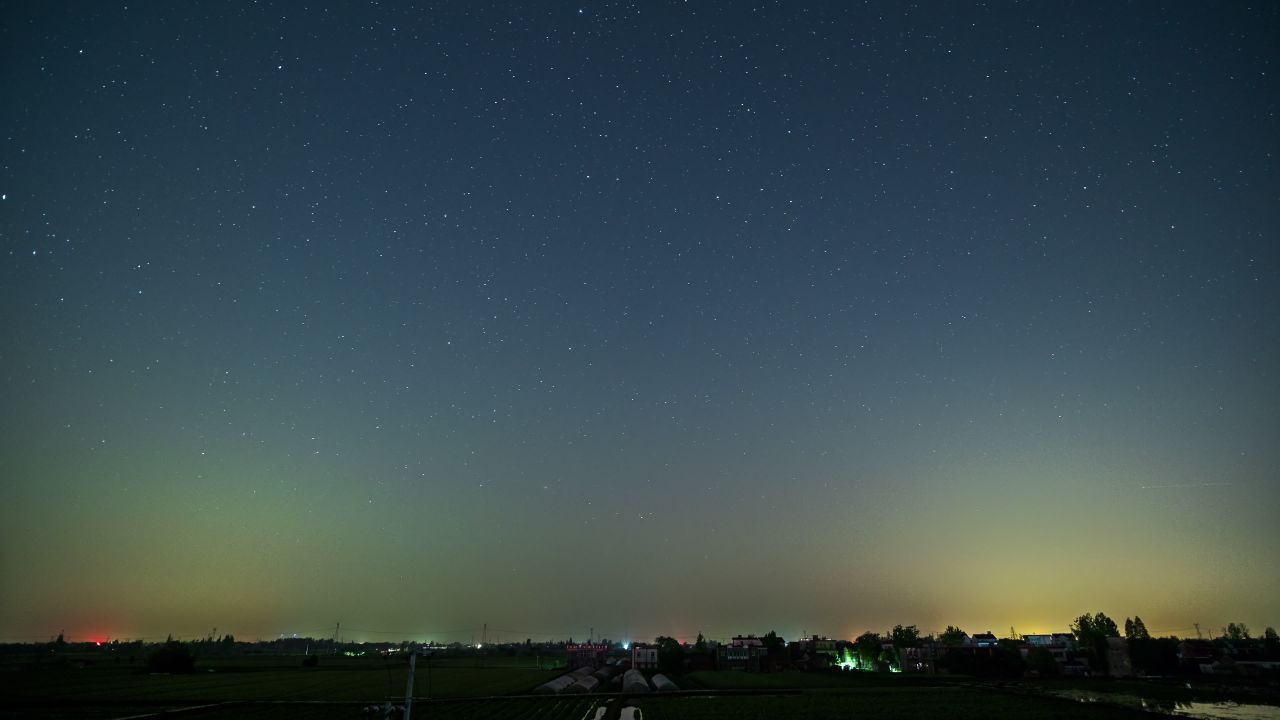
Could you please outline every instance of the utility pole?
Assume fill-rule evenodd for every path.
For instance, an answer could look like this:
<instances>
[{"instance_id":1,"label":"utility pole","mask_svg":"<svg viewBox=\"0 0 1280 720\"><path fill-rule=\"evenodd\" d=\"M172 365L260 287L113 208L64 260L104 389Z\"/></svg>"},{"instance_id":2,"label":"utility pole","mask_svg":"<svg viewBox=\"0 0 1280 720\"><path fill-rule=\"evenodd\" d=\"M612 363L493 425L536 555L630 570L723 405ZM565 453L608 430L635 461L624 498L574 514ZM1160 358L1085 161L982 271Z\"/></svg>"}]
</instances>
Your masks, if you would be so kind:
<instances>
[{"instance_id":1,"label":"utility pole","mask_svg":"<svg viewBox=\"0 0 1280 720\"><path fill-rule=\"evenodd\" d=\"M1202 639L1202 637L1200 627L1200 623L1197 622L1193 624L1197 633L1197 639Z\"/></svg>"},{"instance_id":2,"label":"utility pole","mask_svg":"<svg viewBox=\"0 0 1280 720\"><path fill-rule=\"evenodd\" d=\"M415 646L412 651L409 658L409 667L405 697L403 720L411 720L411 711L413 696L414 676L416 665L417 650Z\"/></svg>"}]
</instances>

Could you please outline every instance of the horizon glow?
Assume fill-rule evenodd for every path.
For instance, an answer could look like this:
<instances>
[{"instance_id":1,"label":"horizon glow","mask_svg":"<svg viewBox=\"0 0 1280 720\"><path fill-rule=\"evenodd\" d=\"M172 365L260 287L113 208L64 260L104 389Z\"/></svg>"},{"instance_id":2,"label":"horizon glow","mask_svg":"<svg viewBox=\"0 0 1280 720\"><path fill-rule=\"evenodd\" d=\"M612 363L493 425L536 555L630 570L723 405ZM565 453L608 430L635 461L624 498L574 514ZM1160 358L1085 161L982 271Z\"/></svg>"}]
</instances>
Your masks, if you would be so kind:
<instances>
[{"instance_id":1,"label":"horizon glow","mask_svg":"<svg viewBox=\"0 0 1280 720\"><path fill-rule=\"evenodd\" d=\"M1280 259L1276 125L1279 6L907 6L659 4L643 12L605 1L590 9L468 3L427 10L392 5L285 15L268 7L10 7L3 78L5 162L0 164L0 309L6 339L0 354L0 641L205 635L210 627L246 639L343 626L343 636L481 643L487 638L717 637L770 632L848 637L896 626L1057 633L1083 612L1142 617L1153 633L1191 634L1242 621L1257 633L1280 622L1280 546L1274 540L1280 493Z\"/></svg>"}]
</instances>

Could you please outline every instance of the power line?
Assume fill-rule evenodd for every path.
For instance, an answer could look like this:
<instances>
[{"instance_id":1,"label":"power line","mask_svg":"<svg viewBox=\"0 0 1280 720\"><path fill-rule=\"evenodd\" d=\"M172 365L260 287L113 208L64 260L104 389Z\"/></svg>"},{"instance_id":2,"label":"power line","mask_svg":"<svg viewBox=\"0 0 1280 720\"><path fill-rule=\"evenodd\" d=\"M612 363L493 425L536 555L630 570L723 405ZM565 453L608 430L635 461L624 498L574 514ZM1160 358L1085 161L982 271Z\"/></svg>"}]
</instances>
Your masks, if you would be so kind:
<instances>
[{"instance_id":1,"label":"power line","mask_svg":"<svg viewBox=\"0 0 1280 720\"><path fill-rule=\"evenodd\" d=\"M412 631L393 631L377 630L354 628L349 627L345 629L347 633L362 633L384 635L396 635L404 638L427 635L460 635L474 632L478 628L466 628L458 630Z\"/></svg>"}]
</instances>

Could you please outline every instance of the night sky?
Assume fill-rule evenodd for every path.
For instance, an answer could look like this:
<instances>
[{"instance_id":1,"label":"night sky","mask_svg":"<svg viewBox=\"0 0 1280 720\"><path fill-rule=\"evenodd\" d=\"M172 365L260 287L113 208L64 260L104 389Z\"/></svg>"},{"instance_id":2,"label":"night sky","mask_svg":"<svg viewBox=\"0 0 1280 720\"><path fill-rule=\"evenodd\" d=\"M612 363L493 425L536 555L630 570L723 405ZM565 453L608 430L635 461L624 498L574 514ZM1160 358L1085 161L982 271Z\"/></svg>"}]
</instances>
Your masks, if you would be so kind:
<instances>
[{"instance_id":1,"label":"night sky","mask_svg":"<svg viewBox=\"0 0 1280 720\"><path fill-rule=\"evenodd\" d=\"M0 640L235 634L243 640L294 632L362 639L489 639L761 633L851 635L896 624L1019 632L1062 630L1080 613L1139 614L1155 633L1280 623L1280 84L1280 10L1273 3L778 3L706 2L458 3L414 9L397 4L92 2L0 5L0 243Z\"/></svg>"}]
</instances>

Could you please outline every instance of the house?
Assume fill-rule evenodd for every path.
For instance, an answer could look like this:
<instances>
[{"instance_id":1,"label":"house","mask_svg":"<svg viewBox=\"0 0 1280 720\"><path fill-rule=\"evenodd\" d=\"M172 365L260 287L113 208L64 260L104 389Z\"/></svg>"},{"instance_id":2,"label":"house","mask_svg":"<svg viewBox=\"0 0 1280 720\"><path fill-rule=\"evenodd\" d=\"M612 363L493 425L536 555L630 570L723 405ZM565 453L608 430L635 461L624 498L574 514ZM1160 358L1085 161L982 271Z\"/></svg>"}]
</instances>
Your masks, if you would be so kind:
<instances>
[{"instance_id":1,"label":"house","mask_svg":"<svg viewBox=\"0 0 1280 720\"><path fill-rule=\"evenodd\" d=\"M1030 648L1042 648L1048 650L1057 664L1062 665L1067 664L1070 658L1069 654L1075 649L1075 637L1070 633L1053 633L1051 634L1043 634L1023 635L1023 642ZM1027 654L1025 648L1023 654L1024 659Z\"/></svg>"},{"instance_id":2,"label":"house","mask_svg":"<svg viewBox=\"0 0 1280 720\"><path fill-rule=\"evenodd\" d=\"M998 644L998 640L992 632L974 634L968 641L978 648L996 647Z\"/></svg>"},{"instance_id":3,"label":"house","mask_svg":"<svg viewBox=\"0 0 1280 720\"><path fill-rule=\"evenodd\" d=\"M598 668L604 665L608 655L609 645L605 643L569 643L565 645L566 653L566 666L570 671L582 668Z\"/></svg>"},{"instance_id":4,"label":"house","mask_svg":"<svg viewBox=\"0 0 1280 720\"><path fill-rule=\"evenodd\" d=\"M658 647L655 645L639 643L633 643L631 646L631 667L638 670L655 669L658 665Z\"/></svg>"},{"instance_id":5,"label":"house","mask_svg":"<svg viewBox=\"0 0 1280 720\"><path fill-rule=\"evenodd\" d=\"M1069 633L1054 633L1050 634L1041 634L1023 635L1022 638L1025 643L1034 647L1060 647L1069 648L1075 646L1075 639L1073 634Z\"/></svg>"},{"instance_id":6,"label":"house","mask_svg":"<svg viewBox=\"0 0 1280 720\"><path fill-rule=\"evenodd\" d=\"M900 671L905 673L918 672L926 672L931 673L935 672L934 661L934 646L930 643L919 647L905 647L897 649Z\"/></svg>"},{"instance_id":7,"label":"house","mask_svg":"<svg viewBox=\"0 0 1280 720\"><path fill-rule=\"evenodd\" d=\"M792 662L799 670L822 670L834 666L837 660L837 641L829 638L814 635L809 638L797 642L791 643L789 655Z\"/></svg>"},{"instance_id":8,"label":"house","mask_svg":"<svg viewBox=\"0 0 1280 720\"><path fill-rule=\"evenodd\" d=\"M722 670L738 670L754 672L760 672L763 668L764 658L769 654L760 637L752 636L736 636L727 644L717 646L717 667Z\"/></svg>"},{"instance_id":9,"label":"house","mask_svg":"<svg viewBox=\"0 0 1280 720\"><path fill-rule=\"evenodd\" d=\"M992 632L965 636L962 643L955 645L934 642L930 645L927 652L922 652L918 657L912 656L911 661L923 664L915 671L927 671L930 663L936 668L947 672L974 673L989 665L1000 652L999 642Z\"/></svg>"},{"instance_id":10,"label":"house","mask_svg":"<svg viewBox=\"0 0 1280 720\"><path fill-rule=\"evenodd\" d=\"M1191 668L1200 669L1202 665L1210 665L1214 662L1216 654L1212 641L1197 639L1195 640L1185 640L1179 643L1177 651L1179 662L1184 668Z\"/></svg>"}]
</instances>

